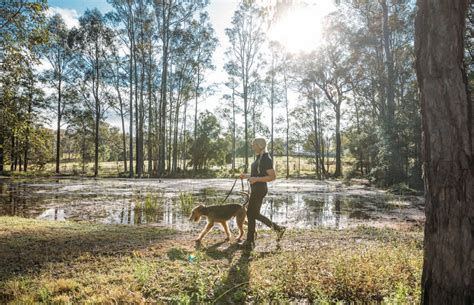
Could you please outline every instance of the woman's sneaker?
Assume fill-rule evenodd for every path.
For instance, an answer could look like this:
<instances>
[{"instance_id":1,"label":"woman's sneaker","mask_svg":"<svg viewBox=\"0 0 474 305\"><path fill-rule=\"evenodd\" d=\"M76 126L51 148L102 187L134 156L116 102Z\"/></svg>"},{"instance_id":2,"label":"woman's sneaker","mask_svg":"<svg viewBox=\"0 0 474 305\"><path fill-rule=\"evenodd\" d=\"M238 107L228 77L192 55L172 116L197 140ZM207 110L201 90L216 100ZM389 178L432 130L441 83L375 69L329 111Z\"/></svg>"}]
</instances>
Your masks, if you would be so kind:
<instances>
[{"instance_id":1,"label":"woman's sneaker","mask_svg":"<svg viewBox=\"0 0 474 305\"><path fill-rule=\"evenodd\" d=\"M286 230L286 227L282 226L278 226L278 228L276 230L277 234L277 238L276 239L277 243L279 243L283 236Z\"/></svg>"}]
</instances>

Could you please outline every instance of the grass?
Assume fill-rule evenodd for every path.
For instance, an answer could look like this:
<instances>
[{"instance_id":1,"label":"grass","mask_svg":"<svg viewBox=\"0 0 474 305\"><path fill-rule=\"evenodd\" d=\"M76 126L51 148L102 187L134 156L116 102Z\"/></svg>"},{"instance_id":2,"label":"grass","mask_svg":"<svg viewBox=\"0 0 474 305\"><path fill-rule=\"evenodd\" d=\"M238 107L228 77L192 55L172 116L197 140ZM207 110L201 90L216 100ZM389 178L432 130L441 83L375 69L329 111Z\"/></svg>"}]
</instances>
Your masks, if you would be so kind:
<instances>
[{"instance_id":1,"label":"grass","mask_svg":"<svg viewBox=\"0 0 474 305\"><path fill-rule=\"evenodd\" d=\"M185 215L189 215L194 207L195 205L195 200L193 196L190 192L180 192L179 197L179 208L182 214Z\"/></svg>"},{"instance_id":2,"label":"grass","mask_svg":"<svg viewBox=\"0 0 474 305\"><path fill-rule=\"evenodd\" d=\"M289 177L296 178L314 177L315 173L314 166L311 161L311 158L305 157L298 158L289 156ZM85 173L82 172L82 165L80 162L72 161L67 162L63 161L60 166L61 175L68 176L93 176L94 162L89 162L85 164ZM123 161L99 161L99 177L128 177L128 173L124 172ZM55 162L45 164L43 171L38 171L37 166L31 164L29 172L9 172L9 166L6 166L6 171L2 174L17 177L51 176L55 176ZM215 178L219 177L224 178L236 177L237 173L230 173L231 165L227 165L212 168L194 173L196 178ZM274 167L278 177L286 177L286 156L276 156L274 159ZM343 159L343 172L350 170L353 159L347 157ZM174 178L184 178L192 176L192 169L188 169L187 173L176 174ZM237 172L240 172L241 167L245 162L244 158L237 158L236 161ZM335 169L335 162L334 158L330 158L330 166L329 171L332 173ZM249 156L249 166L253 161L253 156Z\"/></svg>"},{"instance_id":3,"label":"grass","mask_svg":"<svg viewBox=\"0 0 474 305\"><path fill-rule=\"evenodd\" d=\"M145 222L148 223L156 221L159 215L162 210L164 202L164 198L163 193L160 192L156 194L150 193L143 194L139 193L134 193L134 205L133 209L134 211L135 223L141 223Z\"/></svg>"},{"instance_id":4,"label":"grass","mask_svg":"<svg viewBox=\"0 0 474 305\"><path fill-rule=\"evenodd\" d=\"M147 226L104 225L99 224L43 221L10 217L0 217L0 303L53 303L57 304L96 303L128 303L223 304L248 302L259 303L300 301L305 300L318 304L375 302L395 304L419 303L422 260L422 232L418 229L403 231L362 227L345 230L289 230L282 241L280 250L276 247L275 236L269 231L259 231L256 249L250 253L243 252L236 245L222 242L223 232L212 231L201 247L196 248L192 240L197 232L183 233Z\"/></svg>"}]
</instances>

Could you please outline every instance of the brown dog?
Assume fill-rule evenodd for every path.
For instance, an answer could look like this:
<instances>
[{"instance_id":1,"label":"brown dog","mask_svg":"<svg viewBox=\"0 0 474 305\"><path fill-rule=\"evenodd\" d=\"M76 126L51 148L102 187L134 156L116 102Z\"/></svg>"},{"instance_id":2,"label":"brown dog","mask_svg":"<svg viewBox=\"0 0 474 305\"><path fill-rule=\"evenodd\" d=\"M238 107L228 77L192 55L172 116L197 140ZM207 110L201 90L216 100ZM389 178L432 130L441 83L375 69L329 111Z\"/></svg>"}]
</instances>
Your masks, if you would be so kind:
<instances>
[{"instance_id":1,"label":"brown dog","mask_svg":"<svg viewBox=\"0 0 474 305\"><path fill-rule=\"evenodd\" d=\"M206 206L201 204L193 209L191 215L189 219L196 222L203 216L207 218L207 224L206 226L195 241L200 242L205 236L212 228L216 222L221 224L224 230L226 237L226 241L230 241L231 234L227 223L231 218L235 216L236 218L237 225L239 229L239 235L236 241L240 241L244 233L243 227L246 217L246 211L245 207L239 204L232 204L220 205Z\"/></svg>"}]
</instances>

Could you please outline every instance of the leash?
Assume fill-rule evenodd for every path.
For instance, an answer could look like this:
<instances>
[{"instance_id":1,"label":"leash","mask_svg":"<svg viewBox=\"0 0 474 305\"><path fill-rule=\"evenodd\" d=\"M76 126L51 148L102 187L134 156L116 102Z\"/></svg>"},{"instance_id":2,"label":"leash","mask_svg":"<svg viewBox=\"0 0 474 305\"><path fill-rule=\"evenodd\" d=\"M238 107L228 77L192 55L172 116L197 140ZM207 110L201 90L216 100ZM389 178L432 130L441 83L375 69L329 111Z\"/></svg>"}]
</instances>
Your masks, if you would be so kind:
<instances>
[{"instance_id":1,"label":"leash","mask_svg":"<svg viewBox=\"0 0 474 305\"><path fill-rule=\"evenodd\" d=\"M234 181L234 182L231 189L230 190L227 194L223 201L220 203L222 204L226 201L232 192L235 186L237 181L239 178L238 176ZM242 187L243 185L243 180L242 182Z\"/></svg>"},{"instance_id":2,"label":"leash","mask_svg":"<svg viewBox=\"0 0 474 305\"><path fill-rule=\"evenodd\" d=\"M244 204L242 205L245 207L247 206L249 199L249 193L247 192L245 192L243 179L239 179L241 180L241 190L240 194L245 197L246 197L246 200ZM227 194L223 201L220 203L222 204L226 201L232 192L234 188L239 177L237 177L234 181L234 182L230 190Z\"/></svg>"}]
</instances>

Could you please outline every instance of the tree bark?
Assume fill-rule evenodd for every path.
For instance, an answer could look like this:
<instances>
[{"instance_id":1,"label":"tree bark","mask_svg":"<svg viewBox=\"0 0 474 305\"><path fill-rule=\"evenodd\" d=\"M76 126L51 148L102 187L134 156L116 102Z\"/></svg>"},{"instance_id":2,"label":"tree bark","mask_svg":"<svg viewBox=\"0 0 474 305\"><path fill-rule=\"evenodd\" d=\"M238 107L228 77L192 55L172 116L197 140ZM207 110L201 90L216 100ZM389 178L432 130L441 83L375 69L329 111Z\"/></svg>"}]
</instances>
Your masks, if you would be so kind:
<instances>
[{"instance_id":1,"label":"tree bark","mask_svg":"<svg viewBox=\"0 0 474 305\"><path fill-rule=\"evenodd\" d=\"M335 177L338 177L342 176L342 171L341 152L342 148L341 141L340 128L341 112L340 105L339 103L334 106L336 121L336 131L335 129L336 135L336 162Z\"/></svg>"},{"instance_id":2,"label":"tree bark","mask_svg":"<svg viewBox=\"0 0 474 305\"><path fill-rule=\"evenodd\" d=\"M416 20L415 43L417 76L421 92L421 103L423 138L423 148L426 214L424 245L424 257L422 281L422 304L474 304L474 178L473 121L472 106L467 90L467 80L463 64L465 19L467 14L468 0L457 1L443 0L436 1L418 0L419 11Z\"/></svg>"},{"instance_id":3,"label":"tree bark","mask_svg":"<svg viewBox=\"0 0 474 305\"><path fill-rule=\"evenodd\" d=\"M148 66L149 64L148 77L148 127L147 142L147 146L148 152L147 150L148 170L148 177L151 177L153 172L153 156L152 158L153 153L152 128L152 124L154 121L153 117L152 100L152 72L152 46L150 41L149 46L149 59Z\"/></svg>"},{"instance_id":4,"label":"tree bark","mask_svg":"<svg viewBox=\"0 0 474 305\"><path fill-rule=\"evenodd\" d=\"M127 161L126 142L126 133L125 129L124 112L124 106L120 91L120 90L117 83L116 91L117 89L118 94L120 109L119 108L120 113L122 130L122 144L123 156L122 154L124 167L124 172L127 172Z\"/></svg>"},{"instance_id":5,"label":"tree bark","mask_svg":"<svg viewBox=\"0 0 474 305\"><path fill-rule=\"evenodd\" d=\"M167 97L167 80L168 72L169 32L169 11L171 3L167 3L167 1L163 2L162 15L162 28L163 26L162 35L162 66L161 89L161 96L160 101L161 105L160 116L159 149L159 156L158 175L160 176L164 175L165 169L165 159L166 157L165 152L166 144L165 140L166 136L166 119Z\"/></svg>"},{"instance_id":6,"label":"tree bark","mask_svg":"<svg viewBox=\"0 0 474 305\"><path fill-rule=\"evenodd\" d=\"M4 170L4 139L5 135L4 134L5 130L3 126L3 123L4 122L0 122L2 125L0 125L0 172L1 174ZM1 118L2 120L4 119L2 118Z\"/></svg>"},{"instance_id":7,"label":"tree bark","mask_svg":"<svg viewBox=\"0 0 474 305\"><path fill-rule=\"evenodd\" d=\"M385 56L385 64L387 68L386 95L386 105L385 112L383 116L384 120L383 124L385 133L384 137L387 137L390 152L389 163L389 170L386 181L387 184L395 184L404 180L403 165L400 146L398 142L397 128L395 118L395 88L394 90L395 80L394 61L392 53L391 42L391 33L389 25L389 19L387 1L383 0L381 2L383 17L383 41Z\"/></svg>"},{"instance_id":8,"label":"tree bark","mask_svg":"<svg viewBox=\"0 0 474 305\"><path fill-rule=\"evenodd\" d=\"M289 177L289 112L288 97L287 88L288 90L287 79L286 70L284 70L284 79L285 93L285 97L286 117L286 179L290 178Z\"/></svg>"},{"instance_id":9,"label":"tree bark","mask_svg":"<svg viewBox=\"0 0 474 305\"><path fill-rule=\"evenodd\" d=\"M133 24L133 18L131 5L131 1L128 1L128 12L129 16L128 21L128 34L130 42L130 46L129 71L129 116L130 114L129 121L129 176L130 178L134 177L133 156L133 60L134 56L133 43L133 37L134 33Z\"/></svg>"},{"instance_id":10,"label":"tree bark","mask_svg":"<svg viewBox=\"0 0 474 305\"><path fill-rule=\"evenodd\" d=\"M233 115L232 122L232 168L232 172L236 171L235 170L236 160L236 120L235 101L235 88L233 85L232 90L232 117Z\"/></svg>"},{"instance_id":11,"label":"tree bark","mask_svg":"<svg viewBox=\"0 0 474 305\"><path fill-rule=\"evenodd\" d=\"M57 125L56 146L56 174L60 174L60 142L61 138L60 133L61 120L62 116L61 107L61 96L62 98L61 89L61 78L60 76L58 83L58 109L57 107L58 115Z\"/></svg>"}]
</instances>

